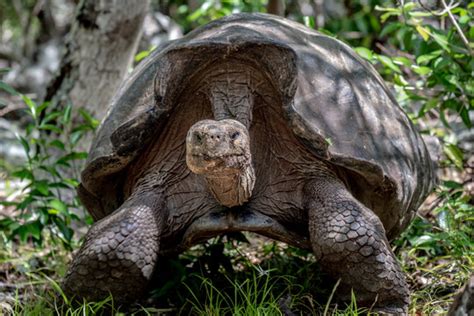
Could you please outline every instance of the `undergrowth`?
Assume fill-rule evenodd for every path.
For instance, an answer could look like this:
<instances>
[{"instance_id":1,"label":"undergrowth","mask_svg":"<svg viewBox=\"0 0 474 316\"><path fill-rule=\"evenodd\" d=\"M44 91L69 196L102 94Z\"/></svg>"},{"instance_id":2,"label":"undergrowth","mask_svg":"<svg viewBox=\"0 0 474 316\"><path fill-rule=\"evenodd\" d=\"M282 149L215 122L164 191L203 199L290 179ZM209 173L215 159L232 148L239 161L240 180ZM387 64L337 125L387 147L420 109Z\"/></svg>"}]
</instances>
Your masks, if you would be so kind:
<instances>
[{"instance_id":1,"label":"undergrowth","mask_svg":"<svg viewBox=\"0 0 474 316\"><path fill-rule=\"evenodd\" d=\"M17 169L4 168L7 175L7 190L20 193L19 198L2 200L1 207L9 213L0 220L0 314L27 315L177 315L284 315L286 310L299 315L359 315L370 311L357 307L354 295L349 305L341 305L333 295L338 281L328 279L320 270L311 253L252 235L232 234L209 241L173 258L161 259L149 296L137 305L126 308L115 305L112 296L100 302L82 302L74 304L61 292L60 283L71 257L71 250L77 248L78 239L72 227L91 219L83 215L78 203L70 197L78 183L77 165L84 161L86 154L77 148L78 141L93 130L98 123L84 111L75 111L71 106L61 109L48 109L48 103L37 104L27 97L22 95L29 120L26 132L17 136L28 161ZM443 158L439 167L466 174L467 158L451 126L453 122L469 128L473 126L469 114L473 110L472 47L472 3L466 8L457 7L426 10L417 2L407 1L396 7L389 1L352 1L350 5L354 15L327 22L324 33L331 33L354 46L360 55L375 66L392 86L400 103L424 133L436 136L441 140ZM425 205L410 226L393 244L412 291L409 313L413 315L445 314L455 293L470 276L474 262L474 203L462 179L443 177L430 202ZM210 1L201 1L202 5L193 14L187 6L179 14L187 17L184 25L190 27L233 11L233 2L224 2L220 10L209 6ZM18 93L0 81L0 88L12 94ZM344 37L356 29L362 38ZM8 186L16 181L19 187ZM379 17L372 14L376 7ZM305 19L311 27L311 19ZM455 23L449 22L455 16Z\"/></svg>"},{"instance_id":2,"label":"undergrowth","mask_svg":"<svg viewBox=\"0 0 474 316\"><path fill-rule=\"evenodd\" d=\"M311 253L252 235L246 235L251 242L243 241L243 237L227 236L211 240L206 244L197 246L176 258L161 259L160 269L155 276L149 297L134 305L126 308L115 305L111 297L99 302L83 302L73 304L63 294L58 283L65 272L70 256L65 252L35 252L33 248L25 246L1 253L0 266L9 279L5 281L16 286L4 292L5 297L0 305L3 312L11 312L15 315L92 315L98 314L115 315L151 314L156 315L284 315L286 310L298 315L355 315L368 313L367 309L357 307L355 295L348 305L340 304L333 295L338 284L321 273ZM435 249L427 245L396 248L412 290L412 301L410 307L410 314L428 315L445 313L455 292L469 276L474 258L472 247L462 256L451 258L444 252L458 245L446 242L443 249ZM418 219L395 244L404 244L421 228ZM437 256L429 255L431 251L440 251ZM438 237L434 231L433 236Z\"/></svg>"}]
</instances>

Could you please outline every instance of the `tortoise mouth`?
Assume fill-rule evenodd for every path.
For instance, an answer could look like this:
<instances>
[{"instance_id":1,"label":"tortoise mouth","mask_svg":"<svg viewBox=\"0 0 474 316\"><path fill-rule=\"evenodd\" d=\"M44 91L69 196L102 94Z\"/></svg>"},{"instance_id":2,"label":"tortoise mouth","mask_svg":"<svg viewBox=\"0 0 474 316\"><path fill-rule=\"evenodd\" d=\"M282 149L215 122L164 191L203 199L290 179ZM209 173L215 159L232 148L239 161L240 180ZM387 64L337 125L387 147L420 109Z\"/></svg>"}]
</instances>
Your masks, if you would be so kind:
<instances>
[{"instance_id":1,"label":"tortoise mouth","mask_svg":"<svg viewBox=\"0 0 474 316\"><path fill-rule=\"evenodd\" d=\"M234 154L235 153L229 154L219 154L201 153L195 153L197 154L192 154L192 156L198 159L202 159L205 161L216 160L223 159L227 159L235 157L244 157L244 154L240 153Z\"/></svg>"},{"instance_id":2,"label":"tortoise mouth","mask_svg":"<svg viewBox=\"0 0 474 316\"><path fill-rule=\"evenodd\" d=\"M215 176L221 174L238 173L250 163L250 158L243 154L219 154L199 153L196 154L191 154L187 161L188 166L193 173L200 174L204 174L211 175Z\"/></svg>"}]
</instances>

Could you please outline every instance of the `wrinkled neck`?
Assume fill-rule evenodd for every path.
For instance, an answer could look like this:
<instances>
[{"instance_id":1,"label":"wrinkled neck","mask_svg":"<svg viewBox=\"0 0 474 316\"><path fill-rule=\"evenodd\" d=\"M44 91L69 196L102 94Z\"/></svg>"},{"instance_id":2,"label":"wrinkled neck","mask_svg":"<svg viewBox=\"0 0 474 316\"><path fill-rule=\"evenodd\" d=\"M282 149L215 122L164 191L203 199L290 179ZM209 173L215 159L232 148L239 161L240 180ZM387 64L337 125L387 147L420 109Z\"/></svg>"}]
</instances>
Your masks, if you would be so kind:
<instances>
[{"instance_id":1,"label":"wrinkled neck","mask_svg":"<svg viewBox=\"0 0 474 316\"><path fill-rule=\"evenodd\" d=\"M254 100L252 89L251 69L247 65L235 62L222 65L217 69L211 71L207 78L209 90L208 95L213 108L214 116L216 120L229 119L234 119L239 121L249 128L252 118L252 112Z\"/></svg>"},{"instance_id":2,"label":"wrinkled neck","mask_svg":"<svg viewBox=\"0 0 474 316\"><path fill-rule=\"evenodd\" d=\"M227 207L232 207L241 205L250 199L255 182L255 175L253 166L249 165L237 173L217 175L206 175L205 177L210 191L219 203Z\"/></svg>"}]
</instances>

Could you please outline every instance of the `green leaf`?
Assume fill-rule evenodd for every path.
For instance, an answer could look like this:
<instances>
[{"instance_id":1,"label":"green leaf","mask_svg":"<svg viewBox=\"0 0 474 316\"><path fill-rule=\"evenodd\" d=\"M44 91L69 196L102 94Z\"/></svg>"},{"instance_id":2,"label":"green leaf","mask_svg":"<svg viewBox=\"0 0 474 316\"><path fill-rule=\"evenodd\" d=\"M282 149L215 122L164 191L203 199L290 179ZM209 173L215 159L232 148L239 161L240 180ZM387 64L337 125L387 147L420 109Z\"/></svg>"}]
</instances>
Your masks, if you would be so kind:
<instances>
[{"instance_id":1,"label":"green leaf","mask_svg":"<svg viewBox=\"0 0 474 316\"><path fill-rule=\"evenodd\" d=\"M416 59L417 64L421 64L426 63L430 61L435 58L440 56L442 52L442 50L437 50L427 54L418 56Z\"/></svg>"},{"instance_id":2,"label":"green leaf","mask_svg":"<svg viewBox=\"0 0 474 316\"><path fill-rule=\"evenodd\" d=\"M14 235L19 235L20 239L22 242L26 242L28 237L28 236L32 236L35 240L40 241L41 239L41 234L42 226L40 222L39 221L35 221L33 222L28 222L20 226L11 233Z\"/></svg>"},{"instance_id":3,"label":"green leaf","mask_svg":"<svg viewBox=\"0 0 474 316\"><path fill-rule=\"evenodd\" d=\"M367 23L364 16L362 15L358 15L354 17L354 21L358 30L363 34L368 34L369 30Z\"/></svg>"},{"instance_id":4,"label":"green leaf","mask_svg":"<svg viewBox=\"0 0 474 316\"><path fill-rule=\"evenodd\" d=\"M421 235L423 236L416 237L411 240L411 244L416 247L419 246L425 245L430 243L434 242L434 240L432 236L426 235Z\"/></svg>"},{"instance_id":5,"label":"green leaf","mask_svg":"<svg viewBox=\"0 0 474 316\"><path fill-rule=\"evenodd\" d=\"M44 181L38 181L34 183L34 188L40 192L43 196L48 196L50 192L49 189L48 183Z\"/></svg>"},{"instance_id":6,"label":"green leaf","mask_svg":"<svg viewBox=\"0 0 474 316\"><path fill-rule=\"evenodd\" d=\"M387 12L383 14L382 14L380 18L381 22L384 23L392 16L398 16L401 14L398 12Z\"/></svg>"},{"instance_id":7,"label":"green leaf","mask_svg":"<svg viewBox=\"0 0 474 316\"><path fill-rule=\"evenodd\" d=\"M438 57L433 63L433 67L438 71L439 71L443 72L444 68L448 67L451 63L451 60L448 58Z\"/></svg>"},{"instance_id":8,"label":"green leaf","mask_svg":"<svg viewBox=\"0 0 474 316\"><path fill-rule=\"evenodd\" d=\"M438 106L439 100L435 98L429 100L425 103L423 104L418 113L418 117L420 117L424 116L425 113Z\"/></svg>"},{"instance_id":9,"label":"green leaf","mask_svg":"<svg viewBox=\"0 0 474 316\"><path fill-rule=\"evenodd\" d=\"M64 179L64 182L73 188L76 188L79 184L79 182L75 179Z\"/></svg>"},{"instance_id":10,"label":"green leaf","mask_svg":"<svg viewBox=\"0 0 474 316\"><path fill-rule=\"evenodd\" d=\"M71 120L72 106L72 104L68 104L65 108L64 110L63 117L63 122L64 124L68 124Z\"/></svg>"},{"instance_id":11,"label":"green leaf","mask_svg":"<svg viewBox=\"0 0 474 316\"><path fill-rule=\"evenodd\" d=\"M135 55L134 60L137 63L144 59L145 58L149 56L150 52L149 50L146 50L142 51Z\"/></svg>"},{"instance_id":12,"label":"green leaf","mask_svg":"<svg viewBox=\"0 0 474 316\"><path fill-rule=\"evenodd\" d=\"M86 121L89 125L91 127L94 129L98 126L100 122L92 117L90 113L83 109L79 109L79 113Z\"/></svg>"},{"instance_id":13,"label":"green leaf","mask_svg":"<svg viewBox=\"0 0 474 316\"><path fill-rule=\"evenodd\" d=\"M55 167L56 166L40 166L39 169L43 170L52 175L55 177L61 177L59 173L57 171Z\"/></svg>"},{"instance_id":14,"label":"green leaf","mask_svg":"<svg viewBox=\"0 0 474 316\"><path fill-rule=\"evenodd\" d=\"M432 72L431 68L423 66L419 66L413 65L412 69L413 69L414 72L420 75L427 75L431 73Z\"/></svg>"},{"instance_id":15,"label":"green leaf","mask_svg":"<svg viewBox=\"0 0 474 316\"><path fill-rule=\"evenodd\" d=\"M7 206L16 206L17 204L17 202L9 201L4 201L0 200L0 205ZM4 220L0 220L1 223Z\"/></svg>"},{"instance_id":16,"label":"green leaf","mask_svg":"<svg viewBox=\"0 0 474 316\"><path fill-rule=\"evenodd\" d=\"M49 144L49 146L55 147L59 149L64 151L65 150L65 146L64 143L56 139L56 140L51 141Z\"/></svg>"},{"instance_id":17,"label":"green leaf","mask_svg":"<svg viewBox=\"0 0 474 316\"><path fill-rule=\"evenodd\" d=\"M369 61L371 61L373 57L373 55L372 51L364 47L356 47L355 50L361 57Z\"/></svg>"},{"instance_id":18,"label":"green leaf","mask_svg":"<svg viewBox=\"0 0 474 316\"><path fill-rule=\"evenodd\" d=\"M449 217L449 212L446 210L442 210L437 216L437 221L440 227L441 228L446 231L448 231L450 230Z\"/></svg>"},{"instance_id":19,"label":"green leaf","mask_svg":"<svg viewBox=\"0 0 474 316\"><path fill-rule=\"evenodd\" d=\"M449 46L448 48L449 43L446 36L436 32L431 32L430 34L433 39L434 39L436 43L442 47L445 51L450 52Z\"/></svg>"},{"instance_id":20,"label":"green leaf","mask_svg":"<svg viewBox=\"0 0 474 316\"><path fill-rule=\"evenodd\" d=\"M430 33L428 29L420 25L416 25L416 27L415 27L417 31L422 37L424 41L428 41L430 37Z\"/></svg>"},{"instance_id":21,"label":"green leaf","mask_svg":"<svg viewBox=\"0 0 474 316\"><path fill-rule=\"evenodd\" d=\"M37 119L37 112L36 105L29 97L25 95L21 95L22 98L24 102L28 107L30 111L30 113L35 120Z\"/></svg>"},{"instance_id":22,"label":"green leaf","mask_svg":"<svg viewBox=\"0 0 474 316\"><path fill-rule=\"evenodd\" d=\"M192 14L188 15L187 20L191 22L193 22L195 21L203 15L204 10L202 8L198 8L200 9L195 10Z\"/></svg>"},{"instance_id":23,"label":"green leaf","mask_svg":"<svg viewBox=\"0 0 474 316\"><path fill-rule=\"evenodd\" d=\"M19 93L14 89L5 83L1 81L0 82L0 89L1 89L7 92L12 95L18 95Z\"/></svg>"},{"instance_id":24,"label":"green leaf","mask_svg":"<svg viewBox=\"0 0 474 316\"><path fill-rule=\"evenodd\" d=\"M20 136L18 136L18 139L22 146L24 150L27 155L30 153L30 147L28 142L24 137Z\"/></svg>"},{"instance_id":25,"label":"green leaf","mask_svg":"<svg viewBox=\"0 0 474 316\"><path fill-rule=\"evenodd\" d=\"M387 23L382 30L379 35L381 38L394 32L399 30L399 29L403 27L403 24L402 24L398 22L394 22L390 23Z\"/></svg>"},{"instance_id":26,"label":"green leaf","mask_svg":"<svg viewBox=\"0 0 474 316\"><path fill-rule=\"evenodd\" d=\"M70 141L70 143L74 146L76 145L78 141L82 138L83 135L83 131L75 131L71 133L69 137Z\"/></svg>"},{"instance_id":27,"label":"green leaf","mask_svg":"<svg viewBox=\"0 0 474 316\"><path fill-rule=\"evenodd\" d=\"M315 29L315 20L314 16L305 16L303 17L304 25L310 28Z\"/></svg>"},{"instance_id":28,"label":"green leaf","mask_svg":"<svg viewBox=\"0 0 474 316\"><path fill-rule=\"evenodd\" d=\"M27 226L27 229L29 233L34 239L39 240L41 239L41 234L42 226L40 222L38 221L34 221L36 222L32 222L31 224Z\"/></svg>"},{"instance_id":29,"label":"green leaf","mask_svg":"<svg viewBox=\"0 0 474 316\"><path fill-rule=\"evenodd\" d=\"M464 159L463 154L459 147L453 144L449 144L444 146L444 151L448 158L454 163L457 168L462 169L463 167L463 163Z\"/></svg>"},{"instance_id":30,"label":"green leaf","mask_svg":"<svg viewBox=\"0 0 474 316\"><path fill-rule=\"evenodd\" d=\"M366 15L366 16L369 20L370 27L376 32L380 32L381 28L380 21L379 23L378 17L375 16L371 14L370 15Z\"/></svg>"},{"instance_id":31,"label":"green leaf","mask_svg":"<svg viewBox=\"0 0 474 316\"><path fill-rule=\"evenodd\" d=\"M64 214L68 214L68 209L67 205L63 202L57 199L54 199L50 201L48 205L53 209L58 211L59 212Z\"/></svg>"},{"instance_id":32,"label":"green leaf","mask_svg":"<svg viewBox=\"0 0 474 316\"><path fill-rule=\"evenodd\" d=\"M467 24L469 23L471 19L468 15L463 15L465 16L460 17L459 22L459 24Z\"/></svg>"},{"instance_id":33,"label":"green leaf","mask_svg":"<svg viewBox=\"0 0 474 316\"><path fill-rule=\"evenodd\" d=\"M42 103L36 107L36 113L38 117L39 117L42 112L49 106L49 102L44 102Z\"/></svg>"},{"instance_id":34,"label":"green leaf","mask_svg":"<svg viewBox=\"0 0 474 316\"><path fill-rule=\"evenodd\" d=\"M432 14L428 12L420 11L413 11L408 14L412 17L417 18L421 18L428 17L432 16Z\"/></svg>"},{"instance_id":35,"label":"green leaf","mask_svg":"<svg viewBox=\"0 0 474 316\"><path fill-rule=\"evenodd\" d=\"M28 234L28 230L26 226L24 224L13 231L12 235L19 235L21 241L24 243L27 241Z\"/></svg>"},{"instance_id":36,"label":"green leaf","mask_svg":"<svg viewBox=\"0 0 474 316\"><path fill-rule=\"evenodd\" d=\"M68 189L71 187L66 184L68 183L62 182L52 182L54 183L50 183L50 188L59 188Z\"/></svg>"},{"instance_id":37,"label":"green leaf","mask_svg":"<svg viewBox=\"0 0 474 316\"><path fill-rule=\"evenodd\" d=\"M53 215L58 215L59 213L59 211L55 209L48 209L48 214Z\"/></svg>"},{"instance_id":38,"label":"green leaf","mask_svg":"<svg viewBox=\"0 0 474 316\"><path fill-rule=\"evenodd\" d=\"M31 171L27 169L23 169L16 171L12 173L12 176L20 179L23 180L25 179L32 180L34 179L34 177Z\"/></svg>"},{"instance_id":39,"label":"green leaf","mask_svg":"<svg viewBox=\"0 0 474 316\"><path fill-rule=\"evenodd\" d=\"M455 181L449 180L447 181L443 181L443 185L446 187L450 189L459 189L463 188L463 185L460 183Z\"/></svg>"},{"instance_id":40,"label":"green leaf","mask_svg":"<svg viewBox=\"0 0 474 316\"><path fill-rule=\"evenodd\" d=\"M17 204L17 209L22 210L26 209L26 208L34 202L34 198L30 195L27 195L21 202ZM27 214L26 212L25 214Z\"/></svg>"},{"instance_id":41,"label":"green leaf","mask_svg":"<svg viewBox=\"0 0 474 316\"><path fill-rule=\"evenodd\" d=\"M450 83L455 86L460 86L459 77L456 75L447 75L449 76L445 76L445 79Z\"/></svg>"},{"instance_id":42,"label":"green leaf","mask_svg":"<svg viewBox=\"0 0 474 316\"><path fill-rule=\"evenodd\" d=\"M385 66L398 73L401 73L401 71L399 67L395 64L394 63L391 58L388 57L383 55L376 55L376 58Z\"/></svg>"},{"instance_id":43,"label":"green leaf","mask_svg":"<svg viewBox=\"0 0 474 316\"><path fill-rule=\"evenodd\" d=\"M394 63L408 67L410 67L412 65L412 61L408 58L406 57L401 56L397 57L394 57L393 59Z\"/></svg>"},{"instance_id":44,"label":"green leaf","mask_svg":"<svg viewBox=\"0 0 474 316\"><path fill-rule=\"evenodd\" d=\"M38 128L41 130L50 131L54 132L58 134L62 134L64 131L55 125L49 124L41 124Z\"/></svg>"},{"instance_id":45,"label":"green leaf","mask_svg":"<svg viewBox=\"0 0 474 316\"><path fill-rule=\"evenodd\" d=\"M87 158L87 153L83 152L72 152L62 157L56 161L57 164L68 165L67 162L73 160L82 160Z\"/></svg>"},{"instance_id":46,"label":"green leaf","mask_svg":"<svg viewBox=\"0 0 474 316\"><path fill-rule=\"evenodd\" d=\"M460 115L463 122L468 128L472 128L472 124L469 113L468 109L464 106L461 106L461 111L460 109L459 115Z\"/></svg>"},{"instance_id":47,"label":"green leaf","mask_svg":"<svg viewBox=\"0 0 474 316\"><path fill-rule=\"evenodd\" d=\"M62 114L61 113L61 112L56 111L54 112L47 114L41 122L41 125L46 124L55 119Z\"/></svg>"},{"instance_id":48,"label":"green leaf","mask_svg":"<svg viewBox=\"0 0 474 316\"><path fill-rule=\"evenodd\" d=\"M58 217L54 217L53 220L61 233L62 233L64 239L68 242L70 242L74 233L72 229L68 227L64 221L62 219Z\"/></svg>"},{"instance_id":49,"label":"green leaf","mask_svg":"<svg viewBox=\"0 0 474 316\"><path fill-rule=\"evenodd\" d=\"M396 74L395 73L394 80L395 84L399 85L400 86L406 87L409 84L402 75Z\"/></svg>"},{"instance_id":50,"label":"green leaf","mask_svg":"<svg viewBox=\"0 0 474 316\"><path fill-rule=\"evenodd\" d=\"M416 3L412 2L407 2L402 8L403 11L408 12L412 10L416 7Z\"/></svg>"},{"instance_id":51,"label":"green leaf","mask_svg":"<svg viewBox=\"0 0 474 316\"><path fill-rule=\"evenodd\" d=\"M383 7L378 5L376 5L375 8L376 11L388 12L392 12L401 13L401 12L400 8Z\"/></svg>"}]
</instances>

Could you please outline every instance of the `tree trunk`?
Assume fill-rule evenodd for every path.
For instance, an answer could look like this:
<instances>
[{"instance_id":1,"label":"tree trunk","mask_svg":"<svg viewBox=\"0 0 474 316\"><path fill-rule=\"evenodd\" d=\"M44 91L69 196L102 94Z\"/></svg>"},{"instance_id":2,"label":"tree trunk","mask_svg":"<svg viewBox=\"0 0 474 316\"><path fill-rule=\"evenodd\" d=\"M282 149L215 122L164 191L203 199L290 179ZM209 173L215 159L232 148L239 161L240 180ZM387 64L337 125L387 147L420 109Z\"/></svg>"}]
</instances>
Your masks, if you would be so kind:
<instances>
[{"instance_id":1,"label":"tree trunk","mask_svg":"<svg viewBox=\"0 0 474 316\"><path fill-rule=\"evenodd\" d=\"M65 50L59 71L54 79L49 83L45 99L52 102L53 107L60 106L70 103L76 108L83 107L97 119L102 119L106 112L111 98L124 78L133 59L141 33L142 23L150 5L148 0L81 0L78 5L75 20L66 39Z\"/></svg>"},{"instance_id":2,"label":"tree trunk","mask_svg":"<svg viewBox=\"0 0 474 316\"><path fill-rule=\"evenodd\" d=\"M286 8L285 1L283 0L269 0L267 7L267 13L281 16L285 16L285 6Z\"/></svg>"}]
</instances>

